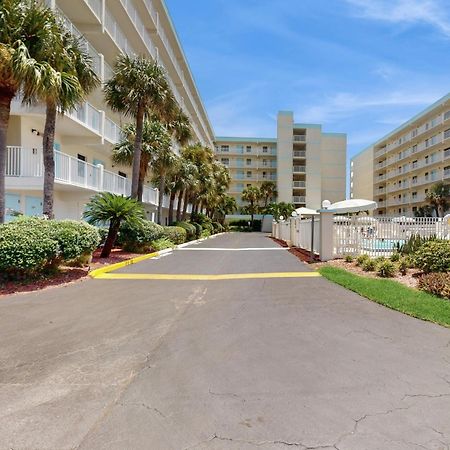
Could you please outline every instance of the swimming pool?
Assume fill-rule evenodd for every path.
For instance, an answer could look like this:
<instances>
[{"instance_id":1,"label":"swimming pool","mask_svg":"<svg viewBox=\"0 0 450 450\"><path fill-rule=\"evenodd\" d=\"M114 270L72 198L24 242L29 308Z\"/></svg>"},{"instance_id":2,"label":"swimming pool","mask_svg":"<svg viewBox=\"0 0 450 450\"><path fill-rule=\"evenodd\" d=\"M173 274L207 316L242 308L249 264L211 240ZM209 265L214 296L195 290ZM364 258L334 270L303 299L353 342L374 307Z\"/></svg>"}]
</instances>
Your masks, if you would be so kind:
<instances>
[{"instance_id":1,"label":"swimming pool","mask_svg":"<svg viewBox=\"0 0 450 450\"><path fill-rule=\"evenodd\" d=\"M364 250L380 251L387 250L392 251L398 244L403 246L404 240L384 239L362 239L362 246Z\"/></svg>"}]
</instances>

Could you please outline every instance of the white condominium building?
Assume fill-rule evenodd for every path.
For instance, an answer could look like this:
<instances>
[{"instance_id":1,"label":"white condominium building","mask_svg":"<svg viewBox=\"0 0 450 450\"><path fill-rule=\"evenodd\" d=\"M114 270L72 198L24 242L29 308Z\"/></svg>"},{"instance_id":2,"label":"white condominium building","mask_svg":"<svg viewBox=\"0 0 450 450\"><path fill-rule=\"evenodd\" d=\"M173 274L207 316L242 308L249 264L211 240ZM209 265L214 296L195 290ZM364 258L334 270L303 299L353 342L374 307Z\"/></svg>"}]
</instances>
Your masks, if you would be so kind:
<instances>
[{"instance_id":1,"label":"white condominium building","mask_svg":"<svg viewBox=\"0 0 450 450\"><path fill-rule=\"evenodd\" d=\"M305 206L316 209L321 207L322 201L326 199L333 202L345 199L346 191L346 135L341 133L324 133L321 125L294 123L293 112L282 111L278 113L277 138L255 138L221 137L216 138L216 158L229 167L232 178L230 192L241 205L241 193L248 186L259 185L264 181L273 181L277 184L278 201L293 203L296 207Z\"/></svg>"},{"instance_id":2,"label":"white condominium building","mask_svg":"<svg viewBox=\"0 0 450 450\"><path fill-rule=\"evenodd\" d=\"M143 55L156 60L166 69L171 87L178 102L190 118L196 140L213 148L214 133L198 92L187 61L163 0L47 0L48 4L60 14L68 28L76 35L80 36L93 60L94 69L104 83L112 74L112 67L117 56L122 53ZM55 140L55 214L57 218L81 218L87 200L96 192L106 191L130 195L130 168L114 166L111 161L112 146L118 141L121 126L131 120L109 110L105 103L100 87L74 113L58 117ZM43 182L42 137L45 115L45 107L23 108L19 98L13 102L7 140L8 147L7 158L6 200L7 216L16 211L29 215L42 214L42 190ZM144 206L150 217L155 210L157 199L157 191L147 182L144 191Z\"/></svg>"},{"instance_id":3,"label":"white condominium building","mask_svg":"<svg viewBox=\"0 0 450 450\"><path fill-rule=\"evenodd\" d=\"M374 199L378 204L378 210L374 213L382 215L413 215L418 208L427 204L426 195L432 185L440 181L446 181L450 184L450 94L449 94L384 137L351 159L351 174L350 189L352 198L365 198Z\"/></svg>"}]
</instances>

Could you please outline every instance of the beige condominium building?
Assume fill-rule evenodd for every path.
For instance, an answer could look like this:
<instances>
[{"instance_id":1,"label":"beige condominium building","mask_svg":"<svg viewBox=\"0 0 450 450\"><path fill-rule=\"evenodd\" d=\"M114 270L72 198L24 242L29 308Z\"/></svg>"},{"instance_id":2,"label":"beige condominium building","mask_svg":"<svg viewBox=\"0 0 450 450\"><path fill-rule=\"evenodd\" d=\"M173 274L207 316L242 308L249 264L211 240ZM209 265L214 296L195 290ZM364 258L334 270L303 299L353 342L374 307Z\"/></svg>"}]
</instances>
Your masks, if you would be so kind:
<instances>
[{"instance_id":1,"label":"beige condominium building","mask_svg":"<svg viewBox=\"0 0 450 450\"><path fill-rule=\"evenodd\" d=\"M177 101L191 119L195 140L213 148L214 134L178 38L163 0L47 0L48 4L62 17L67 28L80 37L92 58L95 71L103 82L110 78L116 57L122 53L143 55L156 60L165 67L172 88ZM109 110L104 101L100 87L75 111L57 119L55 146L55 214L57 218L79 218L89 198L96 192L105 191L128 195L130 191L130 168L113 166L111 159L112 146L119 140L120 126L131 120ZM43 107L25 108L17 97L13 102L7 141L8 149L7 154L6 207L10 217L14 210L29 215L42 214L42 187L43 183L42 138L45 111ZM157 192L147 180L143 197L145 209L151 217L157 203Z\"/></svg>"},{"instance_id":2,"label":"beige condominium building","mask_svg":"<svg viewBox=\"0 0 450 450\"><path fill-rule=\"evenodd\" d=\"M230 192L241 205L241 193L247 186L258 185L267 180L273 181L277 184L278 201L292 203L297 207L304 206L315 209L320 208L322 201L326 199L333 202L345 199L346 191L346 135L341 133L324 133L320 125L294 123L293 112L283 111L278 113L276 138L216 137L216 158L229 167L232 178Z\"/></svg>"},{"instance_id":3,"label":"beige condominium building","mask_svg":"<svg viewBox=\"0 0 450 450\"><path fill-rule=\"evenodd\" d=\"M377 201L379 209L374 213L382 215L413 215L418 208L427 204L426 195L432 185L439 181L450 182L450 93L393 131L359 154L351 159L351 195L355 198L365 197Z\"/></svg>"}]
</instances>

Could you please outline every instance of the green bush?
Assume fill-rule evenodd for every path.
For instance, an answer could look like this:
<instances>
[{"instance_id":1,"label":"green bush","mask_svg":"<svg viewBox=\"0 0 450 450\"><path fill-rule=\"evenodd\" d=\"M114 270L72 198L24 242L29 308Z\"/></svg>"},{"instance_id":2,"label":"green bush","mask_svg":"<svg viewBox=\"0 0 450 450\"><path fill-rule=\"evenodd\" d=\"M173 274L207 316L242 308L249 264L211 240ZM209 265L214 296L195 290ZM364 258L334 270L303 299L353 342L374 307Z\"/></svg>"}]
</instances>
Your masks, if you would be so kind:
<instances>
[{"instance_id":1,"label":"green bush","mask_svg":"<svg viewBox=\"0 0 450 450\"><path fill-rule=\"evenodd\" d=\"M201 236L203 229L201 225L201 224L195 222L191 222L191 223L195 228L196 232L195 233L196 239L199 239Z\"/></svg>"},{"instance_id":2,"label":"green bush","mask_svg":"<svg viewBox=\"0 0 450 450\"><path fill-rule=\"evenodd\" d=\"M49 228L46 220L40 219L34 219L32 220L20 220L8 224L0 225L0 273L4 279L31 276L43 271L59 257L59 247L58 243L49 232Z\"/></svg>"},{"instance_id":3,"label":"green bush","mask_svg":"<svg viewBox=\"0 0 450 450\"><path fill-rule=\"evenodd\" d=\"M153 250L158 251L163 250L168 248L172 248L176 245L173 242L166 238L161 238L156 240L151 243L151 248L152 246Z\"/></svg>"},{"instance_id":4,"label":"green bush","mask_svg":"<svg viewBox=\"0 0 450 450\"><path fill-rule=\"evenodd\" d=\"M70 220L51 221L47 221L51 235L57 242L59 246L60 258L65 261L75 261L82 264L88 262L93 252L98 246L100 242L100 236L97 228L85 222Z\"/></svg>"},{"instance_id":5,"label":"green bush","mask_svg":"<svg viewBox=\"0 0 450 450\"><path fill-rule=\"evenodd\" d=\"M164 234L164 229L162 226L148 220L140 220L133 223L123 222L120 227L118 238L116 242L119 246L123 247L124 250L134 252L146 252L150 250L152 242L161 238Z\"/></svg>"},{"instance_id":6,"label":"green bush","mask_svg":"<svg viewBox=\"0 0 450 450\"><path fill-rule=\"evenodd\" d=\"M252 231L260 232L262 228L262 221L260 220L254 220L252 226Z\"/></svg>"},{"instance_id":7,"label":"green bush","mask_svg":"<svg viewBox=\"0 0 450 450\"><path fill-rule=\"evenodd\" d=\"M99 234L100 238L99 246L103 245L105 243L108 233L108 228L101 227L97 227L97 230Z\"/></svg>"},{"instance_id":8,"label":"green bush","mask_svg":"<svg viewBox=\"0 0 450 450\"><path fill-rule=\"evenodd\" d=\"M249 227L251 222L250 220L242 219L235 219L237 220L232 220L229 222L229 226L242 227Z\"/></svg>"},{"instance_id":9,"label":"green bush","mask_svg":"<svg viewBox=\"0 0 450 450\"><path fill-rule=\"evenodd\" d=\"M184 222L176 222L174 225L182 228L186 230L186 239L189 241L196 239L196 227L192 223Z\"/></svg>"},{"instance_id":10,"label":"green bush","mask_svg":"<svg viewBox=\"0 0 450 450\"><path fill-rule=\"evenodd\" d=\"M395 264L391 261L387 259L382 262L380 262L377 266L377 275L383 278L389 278L394 277L397 271L397 268Z\"/></svg>"},{"instance_id":11,"label":"green bush","mask_svg":"<svg viewBox=\"0 0 450 450\"><path fill-rule=\"evenodd\" d=\"M211 234L209 230L207 229L205 229L202 231L201 238L206 238L210 236L211 236Z\"/></svg>"},{"instance_id":12,"label":"green bush","mask_svg":"<svg viewBox=\"0 0 450 450\"><path fill-rule=\"evenodd\" d=\"M423 275L419 278L418 285L419 289L438 296L450 299L450 273L429 273Z\"/></svg>"},{"instance_id":13,"label":"green bush","mask_svg":"<svg viewBox=\"0 0 450 450\"><path fill-rule=\"evenodd\" d=\"M361 266L370 258L367 254L361 254L363 255L359 255L356 259L356 265Z\"/></svg>"},{"instance_id":14,"label":"green bush","mask_svg":"<svg viewBox=\"0 0 450 450\"><path fill-rule=\"evenodd\" d=\"M192 214L190 220L192 222L199 223L202 227L202 229L206 229L213 230L212 227L212 220L204 214L200 213L196 213L198 214Z\"/></svg>"},{"instance_id":15,"label":"green bush","mask_svg":"<svg viewBox=\"0 0 450 450\"><path fill-rule=\"evenodd\" d=\"M446 272L450 271L450 241L444 241L434 240L432 241L428 241L421 245L414 255L414 262L416 267L422 270L426 273L435 272Z\"/></svg>"},{"instance_id":16,"label":"green bush","mask_svg":"<svg viewBox=\"0 0 450 450\"><path fill-rule=\"evenodd\" d=\"M390 260L393 262L398 262L400 260L401 256L400 252L396 251L391 255Z\"/></svg>"},{"instance_id":17,"label":"green bush","mask_svg":"<svg viewBox=\"0 0 450 450\"><path fill-rule=\"evenodd\" d=\"M403 276L407 274L407 271L410 266L409 267L409 262L407 258L405 257L403 257L399 260L398 265L399 270Z\"/></svg>"},{"instance_id":18,"label":"green bush","mask_svg":"<svg viewBox=\"0 0 450 450\"><path fill-rule=\"evenodd\" d=\"M352 255L348 254L344 257L345 262L350 263L352 263L354 261L354 257Z\"/></svg>"},{"instance_id":19,"label":"green bush","mask_svg":"<svg viewBox=\"0 0 450 450\"><path fill-rule=\"evenodd\" d=\"M214 233L219 233L223 232L224 228L223 227L220 223L216 221L217 222L212 222L212 226L213 226Z\"/></svg>"},{"instance_id":20,"label":"green bush","mask_svg":"<svg viewBox=\"0 0 450 450\"><path fill-rule=\"evenodd\" d=\"M377 266L375 259L370 259L366 259L361 265L362 269L367 272L374 272Z\"/></svg>"},{"instance_id":21,"label":"green bush","mask_svg":"<svg viewBox=\"0 0 450 450\"><path fill-rule=\"evenodd\" d=\"M417 234L413 234L401 245L397 243L397 250L403 255L412 255L416 253L424 243L431 241L436 241L436 236L425 237L421 237L421 236Z\"/></svg>"},{"instance_id":22,"label":"green bush","mask_svg":"<svg viewBox=\"0 0 450 450\"><path fill-rule=\"evenodd\" d=\"M177 245L186 242L187 234L186 230L183 228L176 226L165 226L167 227L162 227L164 228L164 232L163 237L167 238L169 240L173 243Z\"/></svg>"}]
</instances>

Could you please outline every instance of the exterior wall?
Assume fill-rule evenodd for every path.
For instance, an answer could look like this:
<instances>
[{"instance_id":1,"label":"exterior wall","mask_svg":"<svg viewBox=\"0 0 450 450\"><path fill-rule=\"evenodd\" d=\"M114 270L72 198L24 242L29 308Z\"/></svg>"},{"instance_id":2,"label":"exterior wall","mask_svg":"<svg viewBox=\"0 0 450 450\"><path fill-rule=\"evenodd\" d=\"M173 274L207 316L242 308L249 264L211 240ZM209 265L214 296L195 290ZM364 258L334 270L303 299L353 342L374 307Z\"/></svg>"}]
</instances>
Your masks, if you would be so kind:
<instances>
[{"instance_id":1,"label":"exterior wall","mask_svg":"<svg viewBox=\"0 0 450 450\"><path fill-rule=\"evenodd\" d=\"M193 141L199 141L208 146L213 147L214 134L181 46L163 0L120 0L113 2L101 0L45 0L61 16L67 28L82 39L92 59L94 69L103 83L112 75L112 68L119 53L140 54L155 59L165 67L174 94L179 104L190 118L194 133ZM70 160L75 169L78 163L70 158L84 157L87 164L96 173L91 176L98 176L97 165L101 164L115 183L128 183L131 175L131 168L113 165L111 159L112 146L120 139L120 127L132 119L112 112L105 103L100 86L76 111L57 118L55 141L55 150L62 153L65 161ZM7 137L7 146L20 148L14 151L14 161L9 163L16 168L32 155L33 162L38 166L42 151L42 136L45 120L45 110L43 106L23 107L19 98L12 103L10 124ZM18 170L7 176L6 185L9 203L18 204L22 212L32 210L27 205L38 205L37 199L42 197L43 174L37 168L33 176L25 176ZM61 183L58 179L55 185L55 216L61 217L79 218L86 203L95 190L68 182ZM155 205L146 202L145 207L151 216ZM148 179L147 186L151 187Z\"/></svg>"},{"instance_id":2,"label":"exterior wall","mask_svg":"<svg viewBox=\"0 0 450 450\"><path fill-rule=\"evenodd\" d=\"M382 215L407 215L412 216L418 208L427 204L426 195L430 188L438 181L450 182L450 94L449 94L378 141L373 146L373 195L379 207L375 213ZM364 170L354 166L354 178L364 179Z\"/></svg>"},{"instance_id":3,"label":"exterior wall","mask_svg":"<svg viewBox=\"0 0 450 450\"><path fill-rule=\"evenodd\" d=\"M373 182L373 147L369 147L352 158L350 164L350 198L363 199L379 201L378 197L375 196Z\"/></svg>"},{"instance_id":4,"label":"exterior wall","mask_svg":"<svg viewBox=\"0 0 450 450\"><path fill-rule=\"evenodd\" d=\"M229 193L235 197L240 204L240 196L242 191L247 185L258 184L265 179L270 179L276 181L279 201L294 203L296 207L305 206L316 209L320 208L323 200L327 199L333 202L345 199L346 183L346 134L323 133L320 125L310 124L294 124L293 113L285 111L278 114L277 131L277 139L249 138L235 138L217 137L216 142L216 158L229 166L232 179ZM275 148L276 143L276 151L272 156L266 157L261 152L260 146L258 155L249 157L245 150L251 143ZM246 163L252 168L251 177L247 177ZM266 159L266 164L261 163Z\"/></svg>"}]
</instances>

